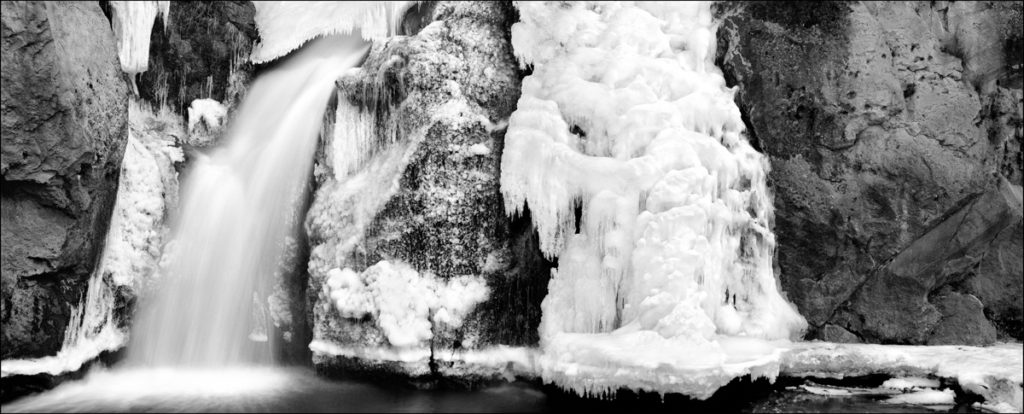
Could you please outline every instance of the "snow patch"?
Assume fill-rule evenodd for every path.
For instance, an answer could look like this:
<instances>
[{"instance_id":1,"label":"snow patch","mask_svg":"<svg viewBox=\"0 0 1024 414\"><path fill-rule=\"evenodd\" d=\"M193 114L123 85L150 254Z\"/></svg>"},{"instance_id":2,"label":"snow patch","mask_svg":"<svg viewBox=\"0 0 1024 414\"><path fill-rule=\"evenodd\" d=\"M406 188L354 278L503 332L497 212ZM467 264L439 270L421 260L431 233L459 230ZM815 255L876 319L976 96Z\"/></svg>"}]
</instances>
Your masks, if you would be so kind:
<instances>
[{"instance_id":1,"label":"snow patch","mask_svg":"<svg viewBox=\"0 0 1024 414\"><path fill-rule=\"evenodd\" d=\"M227 108L219 102L213 99L204 98L193 100L187 110L188 122L188 131L190 135L197 132L197 128L201 123L206 125L209 130L216 130L221 128L227 115Z\"/></svg>"},{"instance_id":2,"label":"snow patch","mask_svg":"<svg viewBox=\"0 0 1024 414\"><path fill-rule=\"evenodd\" d=\"M471 145L468 150L471 155L489 155L491 152L487 145L482 143Z\"/></svg>"},{"instance_id":3,"label":"snow patch","mask_svg":"<svg viewBox=\"0 0 1024 414\"><path fill-rule=\"evenodd\" d=\"M940 383L937 379L933 379L916 377L906 377L904 378L893 378L885 381L882 385L882 387L902 391L920 389L936 389L940 387Z\"/></svg>"},{"instance_id":4,"label":"snow patch","mask_svg":"<svg viewBox=\"0 0 1024 414\"><path fill-rule=\"evenodd\" d=\"M952 405L955 401L955 392L949 389L941 390L928 389L916 391L910 393L893 396L883 402L893 404L937 405Z\"/></svg>"}]
</instances>

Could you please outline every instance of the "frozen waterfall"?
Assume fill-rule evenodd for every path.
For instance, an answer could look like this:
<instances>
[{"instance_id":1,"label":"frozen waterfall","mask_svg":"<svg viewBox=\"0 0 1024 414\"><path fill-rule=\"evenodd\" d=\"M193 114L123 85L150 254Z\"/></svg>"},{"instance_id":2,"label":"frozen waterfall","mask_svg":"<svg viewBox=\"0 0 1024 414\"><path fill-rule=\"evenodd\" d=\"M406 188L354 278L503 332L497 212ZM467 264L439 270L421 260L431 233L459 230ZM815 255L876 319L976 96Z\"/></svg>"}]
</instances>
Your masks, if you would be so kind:
<instances>
[{"instance_id":1,"label":"frozen waterfall","mask_svg":"<svg viewBox=\"0 0 1024 414\"><path fill-rule=\"evenodd\" d=\"M519 2L521 21L512 27L512 42L520 62L533 66L533 73L522 81L523 92L509 124L502 164L501 187L509 214L519 214L527 205L539 230L543 253L559 259L543 303L541 376L580 393L604 393L623 387L662 392L683 392L703 399L733 378L759 369L770 376L782 342L800 335L807 324L780 292L771 266L775 240L770 228L773 210L766 183L767 160L743 138L744 123L720 72L713 64L716 28L708 3L543 3Z\"/></svg>"}]
</instances>

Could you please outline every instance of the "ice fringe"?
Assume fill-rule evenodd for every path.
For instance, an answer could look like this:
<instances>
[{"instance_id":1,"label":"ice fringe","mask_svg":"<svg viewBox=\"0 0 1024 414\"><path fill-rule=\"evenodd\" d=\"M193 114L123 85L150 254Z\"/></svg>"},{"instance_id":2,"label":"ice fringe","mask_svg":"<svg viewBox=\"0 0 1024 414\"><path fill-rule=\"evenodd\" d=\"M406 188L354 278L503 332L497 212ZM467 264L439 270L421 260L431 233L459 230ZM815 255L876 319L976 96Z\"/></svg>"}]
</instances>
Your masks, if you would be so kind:
<instances>
[{"instance_id":1,"label":"ice fringe","mask_svg":"<svg viewBox=\"0 0 1024 414\"><path fill-rule=\"evenodd\" d=\"M519 214L528 204L545 255L559 257L559 268L552 273L540 328L543 378L584 394L604 394L621 387L661 392L681 392L703 399L736 376L748 373L773 377L786 339L799 337L807 324L780 292L771 266L775 240L770 228L774 212L766 184L767 162L743 137L743 123L720 71L713 65L715 30L709 3L639 2L518 2L521 21L512 27L512 44L521 64L533 65L533 73L522 81L522 95L509 122L502 162L501 188L509 214Z\"/></svg>"},{"instance_id":2,"label":"ice fringe","mask_svg":"<svg viewBox=\"0 0 1024 414\"><path fill-rule=\"evenodd\" d=\"M383 38L395 32L404 11L414 2L406 1L391 1L385 2L367 1L334 2L330 1L263 1L253 3L256 8L255 21L261 40L252 50L250 61L254 63L263 63L279 58L300 47L313 38L335 34L349 34L359 29L363 39L370 40Z\"/></svg>"},{"instance_id":3,"label":"ice fringe","mask_svg":"<svg viewBox=\"0 0 1024 414\"><path fill-rule=\"evenodd\" d=\"M158 14L163 16L164 27L166 27L169 17L170 1L111 1L112 19L113 30L117 37L119 52L119 58L123 71L133 75L137 73L145 72L148 68L148 62L151 32Z\"/></svg>"}]
</instances>

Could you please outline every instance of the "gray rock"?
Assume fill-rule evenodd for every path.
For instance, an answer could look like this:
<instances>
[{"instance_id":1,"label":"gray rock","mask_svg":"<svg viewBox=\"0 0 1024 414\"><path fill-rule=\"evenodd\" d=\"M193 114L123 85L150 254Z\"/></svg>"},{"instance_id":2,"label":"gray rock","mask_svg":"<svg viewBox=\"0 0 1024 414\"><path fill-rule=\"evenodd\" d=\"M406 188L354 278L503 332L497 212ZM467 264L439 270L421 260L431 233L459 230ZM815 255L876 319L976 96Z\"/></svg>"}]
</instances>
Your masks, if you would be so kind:
<instances>
[{"instance_id":1,"label":"gray rock","mask_svg":"<svg viewBox=\"0 0 1024 414\"><path fill-rule=\"evenodd\" d=\"M2 25L2 167L2 260L2 358L42 356L55 353L61 345L71 306L78 303L103 242L116 192L120 165L127 136L127 85L120 72L113 34L97 3L55 2L2 2Z\"/></svg>"},{"instance_id":2,"label":"gray rock","mask_svg":"<svg viewBox=\"0 0 1024 414\"><path fill-rule=\"evenodd\" d=\"M741 86L737 98L754 144L770 156L772 170L768 178L775 191L778 261L783 289L819 335L828 322L845 328L870 342L923 342L942 317L926 297L949 283L964 283L975 275L967 273L986 256L972 246L967 256L941 250L943 246L918 241L985 192L999 191L1000 176L1020 186L1021 95L1018 80L1021 70L1019 48L1021 3L930 3L926 2L756 3L718 5L723 22L718 34L719 62L730 85ZM1018 287L1020 275L996 265L984 277ZM942 276L909 268L931 253L918 249L932 249L942 263L927 263L944 272ZM897 255L910 263L900 271L913 275L891 276ZM998 300L1020 303L1020 287ZM1019 327L1003 334L1020 337Z\"/></svg>"},{"instance_id":3,"label":"gray rock","mask_svg":"<svg viewBox=\"0 0 1024 414\"><path fill-rule=\"evenodd\" d=\"M930 300L937 308L942 316L942 318L927 340L927 345L938 345L961 344L982 346L994 343L996 339L996 330L985 317L981 301L971 295L948 291L944 291Z\"/></svg>"}]
</instances>

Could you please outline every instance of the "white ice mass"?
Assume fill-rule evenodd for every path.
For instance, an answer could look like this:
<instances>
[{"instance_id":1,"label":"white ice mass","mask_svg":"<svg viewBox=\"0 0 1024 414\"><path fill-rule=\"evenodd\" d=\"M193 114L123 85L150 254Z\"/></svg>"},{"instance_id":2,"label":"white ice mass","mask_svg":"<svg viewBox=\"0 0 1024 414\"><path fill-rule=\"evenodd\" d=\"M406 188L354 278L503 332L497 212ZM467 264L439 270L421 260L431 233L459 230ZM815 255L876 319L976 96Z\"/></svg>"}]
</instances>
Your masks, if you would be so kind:
<instances>
[{"instance_id":1,"label":"white ice mass","mask_svg":"<svg viewBox=\"0 0 1024 414\"><path fill-rule=\"evenodd\" d=\"M119 58L123 71L130 74L145 72L148 68L148 62L151 32L156 19L158 15L162 16L165 27L169 17L170 1L111 1L110 5L112 13L111 18L114 32L118 41Z\"/></svg>"},{"instance_id":2,"label":"white ice mass","mask_svg":"<svg viewBox=\"0 0 1024 414\"><path fill-rule=\"evenodd\" d=\"M258 1L253 3L256 8L255 22L262 40L254 46L250 59L253 63L263 63L279 58L300 47L313 38L334 34L346 35L358 30L363 38L367 40L382 38L394 33L405 9L413 2L403 1L349 1L343 2L321 1Z\"/></svg>"},{"instance_id":3,"label":"white ice mass","mask_svg":"<svg viewBox=\"0 0 1024 414\"><path fill-rule=\"evenodd\" d=\"M715 30L709 3L667 2L518 2L520 21L512 27L512 44L521 63L534 69L524 80L517 110L510 119L502 162L501 188L509 214L518 214L528 207L540 234L542 252L559 259L542 306L541 338L543 379L580 392L601 394L622 387L661 392L680 392L704 399L734 377L750 373L773 377L783 344L801 334L807 324L780 292L771 266L775 240L770 228L773 210L766 184L767 160L744 139L742 119L719 70L713 65Z\"/></svg>"}]
</instances>

